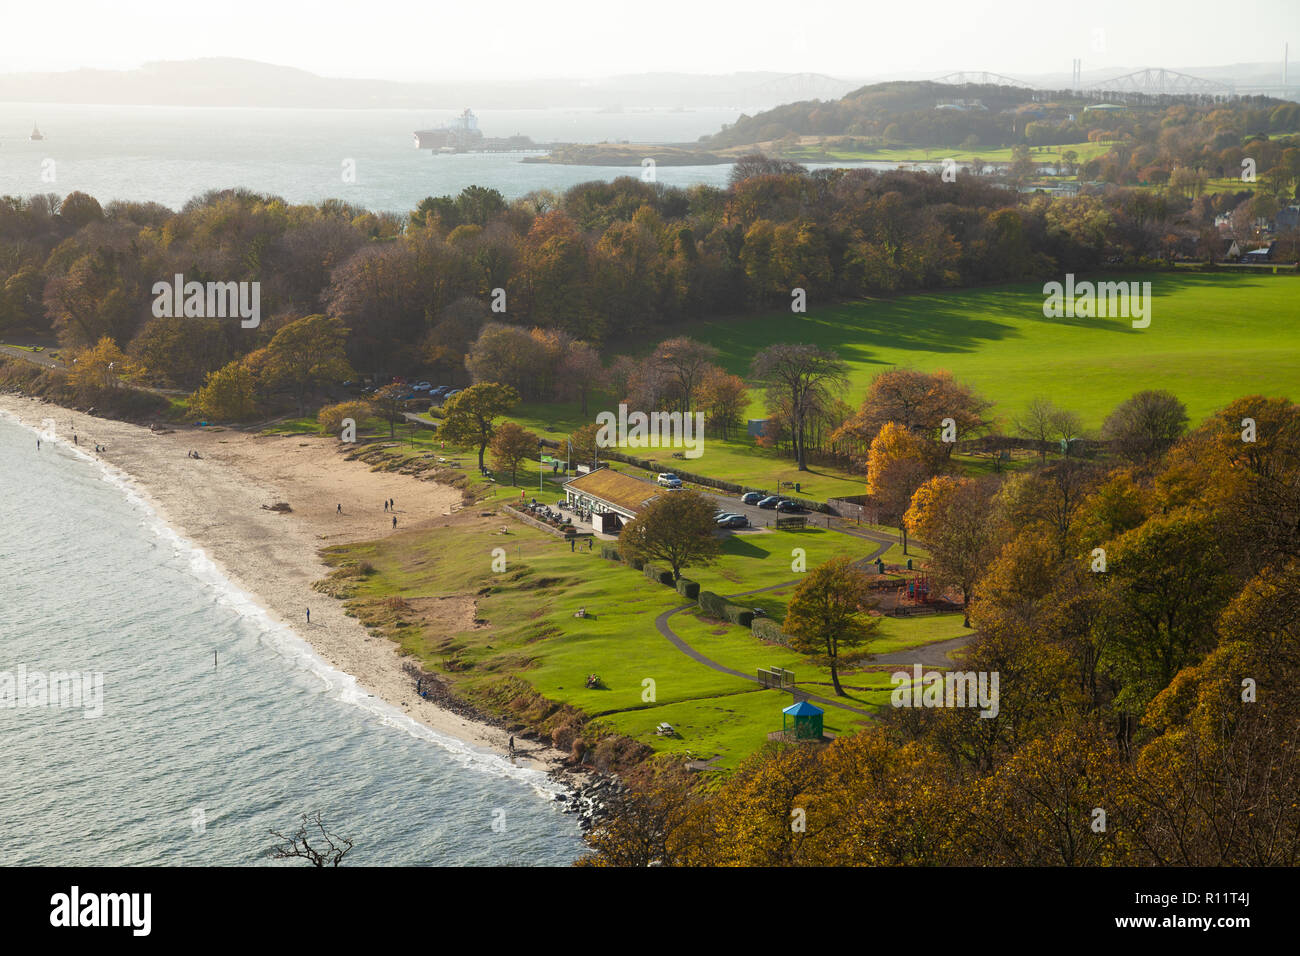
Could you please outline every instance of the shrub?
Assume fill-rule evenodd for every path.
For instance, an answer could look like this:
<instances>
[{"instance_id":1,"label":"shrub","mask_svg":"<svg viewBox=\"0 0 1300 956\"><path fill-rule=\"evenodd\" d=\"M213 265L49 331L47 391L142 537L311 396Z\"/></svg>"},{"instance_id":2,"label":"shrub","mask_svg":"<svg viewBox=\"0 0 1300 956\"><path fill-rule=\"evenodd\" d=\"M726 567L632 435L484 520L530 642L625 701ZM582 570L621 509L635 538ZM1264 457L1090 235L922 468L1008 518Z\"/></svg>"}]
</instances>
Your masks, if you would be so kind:
<instances>
[{"instance_id":1,"label":"shrub","mask_svg":"<svg viewBox=\"0 0 1300 956\"><path fill-rule=\"evenodd\" d=\"M727 604L725 608L725 618L732 623L745 627L750 627L754 619L753 611L747 608L743 608L737 605Z\"/></svg>"},{"instance_id":2,"label":"shrub","mask_svg":"<svg viewBox=\"0 0 1300 956\"><path fill-rule=\"evenodd\" d=\"M634 570L642 570L646 567L643 559L637 556L630 556L627 558L627 562Z\"/></svg>"},{"instance_id":3,"label":"shrub","mask_svg":"<svg viewBox=\"0 0 1300 956\"><path fill-rule=\"evenodd\" d=\"M370 404L362 401L347 401L338 404L322 406L318 414L317 420L323 432L336 434L341 431L343 418L350 418L359 423L373 414Z\"/></svg>"},{"instance_id":4,"label":"shrub","mask_svg":"<svg viewBox=\"0 0 1300 956\"><path fill-rule=\"evenodd\" d=\"M620 561L621 557L616 547L608 544L602 544L600 550L602 558L612 561Z\"/></svg>"},{"instance_id":5,"label":"shrub","mask_svg":"<svg viewBox=\"0 0 1300 956\"><path fill-rule=\"evenodd\" d=\"M727 602L722 597L713 592L707 591L701 591L698 595L698 602L701 609L710 617L725 621Z\"/></svg>"},{"instance_id":6,"label":"shrub","mask_svg":"<svg viewBox=\"0 0 1300 956\"><path fill-rule=\"evenodd\" d=\"M672 572L667 570L660 570L657 575L658 582L669 587L674 587L675 581Z\"/></svg>"},{"instance_id":7,"label":"shrub","mask_svg":"<svg viewBox=\"0 0 1300 956\"><path fill-rule=\"evenodd\" d=\"M751 626L752 633L761 640L786 646L789 644L789 636L784 633L777 622L767 617L754 617Z\"/></svg>"},{"instance_id":8,"label":"shrub","mask_svg":"<svg viewBox=\"0 0 1300 956\"><path fill-rule=\"evenodd\" d=\"M680 578L675 583L675 587L678 592L690 600L697 600L700 593L700 586L697 582L684 578Z\"/></svg>"}]
</instances>

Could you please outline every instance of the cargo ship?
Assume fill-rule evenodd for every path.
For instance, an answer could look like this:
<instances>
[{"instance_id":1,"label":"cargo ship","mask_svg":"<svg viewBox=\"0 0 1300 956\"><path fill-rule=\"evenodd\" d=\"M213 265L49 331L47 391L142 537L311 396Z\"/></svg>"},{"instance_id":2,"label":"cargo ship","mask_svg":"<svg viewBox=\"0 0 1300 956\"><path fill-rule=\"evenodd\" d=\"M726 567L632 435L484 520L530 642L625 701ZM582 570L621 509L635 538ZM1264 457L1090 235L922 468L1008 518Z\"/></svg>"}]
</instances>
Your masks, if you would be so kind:
<instances>
[{"instance_id":1,"label":"cargo ship","mask_svg":"<svg viewBox=\"0 0 1300 956\"><path fill-rule=\"evenodd\" d=\"M440 153L491 152L537 149L529 137L518 135L502 138L486 138L478 127L478 117L468 108L451 123L439 127L414 131L414 145L416 149L426 149Z\"/></svg>"}]
</instances>

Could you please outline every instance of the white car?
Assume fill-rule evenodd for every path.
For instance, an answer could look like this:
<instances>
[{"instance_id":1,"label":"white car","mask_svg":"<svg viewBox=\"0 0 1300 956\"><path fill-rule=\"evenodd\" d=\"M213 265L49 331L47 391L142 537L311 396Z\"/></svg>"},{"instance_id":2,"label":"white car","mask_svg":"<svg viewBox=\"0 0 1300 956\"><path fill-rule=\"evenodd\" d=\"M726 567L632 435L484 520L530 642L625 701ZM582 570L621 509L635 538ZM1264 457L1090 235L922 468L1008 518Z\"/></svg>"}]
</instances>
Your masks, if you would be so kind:
<instances>
[{"instance_id":1,"label":"white car","mask_svg":"<svg viewBox=\"0 0 1300 956\"><path fill-rule=\"evenodd\" d=\"M657 477L657 483L661 486L672 489L678 488L682 488L682 480L672 473L660 473Z\"/></svg>"}]
</instances>

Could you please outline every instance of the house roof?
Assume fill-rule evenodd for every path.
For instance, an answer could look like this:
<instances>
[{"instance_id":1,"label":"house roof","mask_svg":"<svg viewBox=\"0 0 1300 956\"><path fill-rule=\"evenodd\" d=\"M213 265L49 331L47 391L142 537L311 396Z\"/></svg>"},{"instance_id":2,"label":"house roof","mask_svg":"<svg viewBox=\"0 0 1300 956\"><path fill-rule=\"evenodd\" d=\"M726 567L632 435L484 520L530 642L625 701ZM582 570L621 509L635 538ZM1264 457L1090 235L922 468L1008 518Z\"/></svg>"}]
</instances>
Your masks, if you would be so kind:
<instances>
[{"instance_id":1,"label":"house roof","mask_svg":"<svg viewBox=\"0 0 1300 956\"><path fill-rule=\"evenodd\" d=\"M793 716L812 716L823 715L824 711L805 700L802 700L784 709L782 713Z\"/></svg>"},{"instance_id":2,"label":"house roof","mask_svg":"<svg viewBox=\"0 0 1300 956\"><path fill-rule=\"evenodd\" d=\"M569 481L565 489L575 489L585 494L631 512L636 512L660 495L661 490L658 486L616 471L606 467Z\"/></svg>"}]
</instances>

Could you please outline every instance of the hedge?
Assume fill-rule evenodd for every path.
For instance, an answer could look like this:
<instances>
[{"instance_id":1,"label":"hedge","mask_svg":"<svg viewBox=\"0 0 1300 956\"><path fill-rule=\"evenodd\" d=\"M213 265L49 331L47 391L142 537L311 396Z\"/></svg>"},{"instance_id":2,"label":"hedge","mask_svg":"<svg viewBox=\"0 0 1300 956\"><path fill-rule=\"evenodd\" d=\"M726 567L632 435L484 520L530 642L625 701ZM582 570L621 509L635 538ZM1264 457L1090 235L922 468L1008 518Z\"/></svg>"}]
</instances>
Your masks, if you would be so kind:
<instances>
[{"instance_id":1,"label":"hedge","mask_svg":"<svg viewBox=\"0 0 1300 956\"><path fill-rule=\"evenodd\" d=\"M727 604L725 610L726 619L732 623L744 627L751 627L754 620L754 612L750 609L741 607L737 605Z\"/></svg>"},{"instance_id":2,"label":"hedge","mask_svg":"<svg viewBox=\"0 0 1300 956\"><path fill-rule=\"evenodd\" d=\"M627 557L626 561L634 570L644 570L646 566L643 559L638 556L633 555Z\"/></svg>"},{"instance_id":3,"label":"hedge","mask_svg":"<svg viewBox=\"0 0 1300 956\"><path fill-rule=\"evenodd\" d=\"M698 602L701 609L710 617L721 620L726 619L726 609L728 602L718 594L710 591L701 591L698 595Z\"/></svg>"},{"instance_id":4,"label":"hedge","mask_svg":"<svg viewBox=\"0 0 1300 956\"><path fill-rule=\"evenodd\" d=\"M602 558L612 561L620 561L621 557L616 547L608 544L602 544L600 550Z\"/></svg>"},{"instance_id":5,"label":"hedge","mask_svg":"<svg viewBox=\"0 0 1300 956\"><path fill-rule=\"evenodd\" d=\"M643 567L643 573L647 579L670 586L673 586L673 577L671 571L662 570L648 564Z\"/></svg>"},{"instance_id":6,"label":"hedge","mask_svg":"<svg viewBox=\"0 0 1300 956\"><path fill-rule=\"evenodd\" d=\"M749 627L754 619L753 610L729 603L722 597L713 592L701 591L698 597L699 607L710 617L726 621L742 626Z\"/></svg>"},{"instance_id":7,"label":"hedge","mask_svg":"<svg viewBox=\"0 0 1300 956\"><path fill-rule=\"evenodd\" d=\"M761 640L779 644L785 646L789 646L790 640L789 635L782 631L779 625L771 619L766 617L754 617L751 626L752 633Z\"/></svg>"},{"instance_id":8,"label":"hedge","mask_svg":"<svg viewBox=\"0 0 1300 956\"><path fill-rule=\"evenodd\" d=\"M684 578L679 578L676 582L675 586L677 591L685 597L691 600L697 600L700 593L700 586L697 582Z\"/></svg>"}]
</instances>

